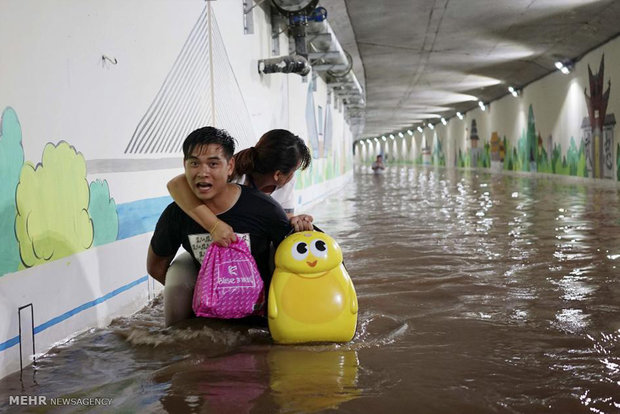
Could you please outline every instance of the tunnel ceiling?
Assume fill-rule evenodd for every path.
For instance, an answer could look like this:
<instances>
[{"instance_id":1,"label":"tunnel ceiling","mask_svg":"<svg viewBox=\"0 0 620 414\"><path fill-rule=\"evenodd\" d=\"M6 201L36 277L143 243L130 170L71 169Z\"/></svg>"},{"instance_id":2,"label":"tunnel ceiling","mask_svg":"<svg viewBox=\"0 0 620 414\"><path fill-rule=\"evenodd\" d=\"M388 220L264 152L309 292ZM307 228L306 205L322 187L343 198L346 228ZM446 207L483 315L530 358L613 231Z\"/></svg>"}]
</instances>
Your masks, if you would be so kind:
<instances>
[{"instance_id":1,"label":"tunnel ceiling","mask_svg":"<svg viewBox=\"0 0 620 414\"><path fill-rule=\"evenodd\" d=\"M507 94L509 85L520 88L556 70L554 64L557 60L578 59L592 49L615 37L620 31L620 0L413 0L323 0L319 3L328 10L328 18L342 44L357 60L354 68L366 92L365 125L361 137L372 137L409 128L421 122L439 123L438 116L453 117L458 110L463 113L477 107L477 99L490 102Z\"/></svg>"}]
</instances>

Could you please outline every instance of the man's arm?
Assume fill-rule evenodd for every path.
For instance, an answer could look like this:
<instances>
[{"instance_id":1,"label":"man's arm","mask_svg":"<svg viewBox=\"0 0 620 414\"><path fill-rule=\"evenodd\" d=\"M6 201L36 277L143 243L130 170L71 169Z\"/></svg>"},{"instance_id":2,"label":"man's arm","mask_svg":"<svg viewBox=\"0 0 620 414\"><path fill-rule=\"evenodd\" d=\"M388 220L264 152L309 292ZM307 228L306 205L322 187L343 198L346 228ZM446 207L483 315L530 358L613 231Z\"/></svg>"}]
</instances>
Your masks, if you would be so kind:
<instances>
[{"instance_id":1,"label":"man's arm","mask_svg":"<svg viewBox=\"0 0 620 414\"><path fill-rule=\"evenodd\" d=\"M166 273L170 264L174 257L174 255L168 256L159 256L155 253L149 244L149 248L147 256L147 271L149 274L163 285L165 285L165 281Z\"/></svg>"}]
</instances>

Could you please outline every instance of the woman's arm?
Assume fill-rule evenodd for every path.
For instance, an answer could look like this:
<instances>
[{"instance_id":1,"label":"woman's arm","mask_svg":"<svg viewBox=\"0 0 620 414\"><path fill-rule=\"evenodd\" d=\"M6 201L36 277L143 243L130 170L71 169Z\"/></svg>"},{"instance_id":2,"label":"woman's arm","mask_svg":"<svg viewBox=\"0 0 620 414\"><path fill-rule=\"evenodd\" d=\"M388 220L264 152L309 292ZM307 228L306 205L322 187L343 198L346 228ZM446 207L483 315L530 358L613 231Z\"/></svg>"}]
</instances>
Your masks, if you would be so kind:
<instances>
[{"instance_id":1,"label":"woman's arm","mask_svg":"<svg viewBox=\"0 0 620 414\"><path fill-rule=\"evenodd\" d=\"M200 200L193 194L187 182L185 175L182 174L175 177L167 183L167 188L170 194L179 207L195 221L210 232L213 242L221 246L226 246L237 239L233 229L226 223L218 219L216 215Z\"/></svg>"},{"instance_id":2,"label":"woman's arm","mask_svg":"<svg viewBox=\"0 0 620 414\"><path fill-rule=\"evenodd\" d=\"M289 218L291 226L294 226L295 232L306 231L313 231L313 217L309 215L305 214L301 214L296 216L291 213L287 213L287 217Z\"/></svg>"}]
</instances>

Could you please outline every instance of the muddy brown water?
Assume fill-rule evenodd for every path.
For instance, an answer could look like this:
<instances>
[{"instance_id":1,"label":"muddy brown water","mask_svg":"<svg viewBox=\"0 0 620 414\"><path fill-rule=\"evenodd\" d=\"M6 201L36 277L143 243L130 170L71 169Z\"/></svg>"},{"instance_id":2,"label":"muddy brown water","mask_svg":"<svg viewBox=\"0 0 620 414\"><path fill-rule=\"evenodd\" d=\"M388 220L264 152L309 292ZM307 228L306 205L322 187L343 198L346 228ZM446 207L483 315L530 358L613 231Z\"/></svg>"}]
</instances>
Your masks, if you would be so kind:
<instances>
[{"instance_id":1,"label":"muddy brown water","mask_svg":"<svg viewBox=\"0 0 620 414\"><path fill-rule=\"evenodd\" d=\"M377 177L364 168L357 168L352 183L312 210L316 224L339 241L358 294L360 308L357 335L349 344L274 346L265 327L195 319L181 328L164 329L160 297L133 316L117 319L107 328L90 330L40 356L35 366L0 380L0 411L16 412L263 413L333 412L359 413L620 413L620 190L615 184L580 180L420 167L392 167ZM28 407L8 404L14 395L45 396L48 404ZM109 405L83 405L94 398L110 398ZM80 403L58 404L59 398L77 398Z\"/></svg>"}]
</instances>

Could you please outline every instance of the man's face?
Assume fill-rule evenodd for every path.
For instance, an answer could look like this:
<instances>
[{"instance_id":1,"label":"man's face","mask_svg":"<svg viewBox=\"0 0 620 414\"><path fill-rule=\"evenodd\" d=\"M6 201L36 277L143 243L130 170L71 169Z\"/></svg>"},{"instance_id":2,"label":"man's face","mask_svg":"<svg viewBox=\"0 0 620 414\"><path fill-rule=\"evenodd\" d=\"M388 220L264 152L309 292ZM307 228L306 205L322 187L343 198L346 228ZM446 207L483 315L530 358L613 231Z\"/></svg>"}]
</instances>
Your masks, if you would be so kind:
<instances>
[{"instance_id":1,"label":"man's face","mask_svg":"<svg viewBox=\"0 0 620 414\"><path fill-rule=\"evenodd\" d=\"M185 171L185 175L189 185L195 195L204 202L213 200L226 187L229 175L232 174L234 166L234 159L227 160L220 145L214 144L209 144L196 147L184 162Z\"/></svg>"}]
</instances>

